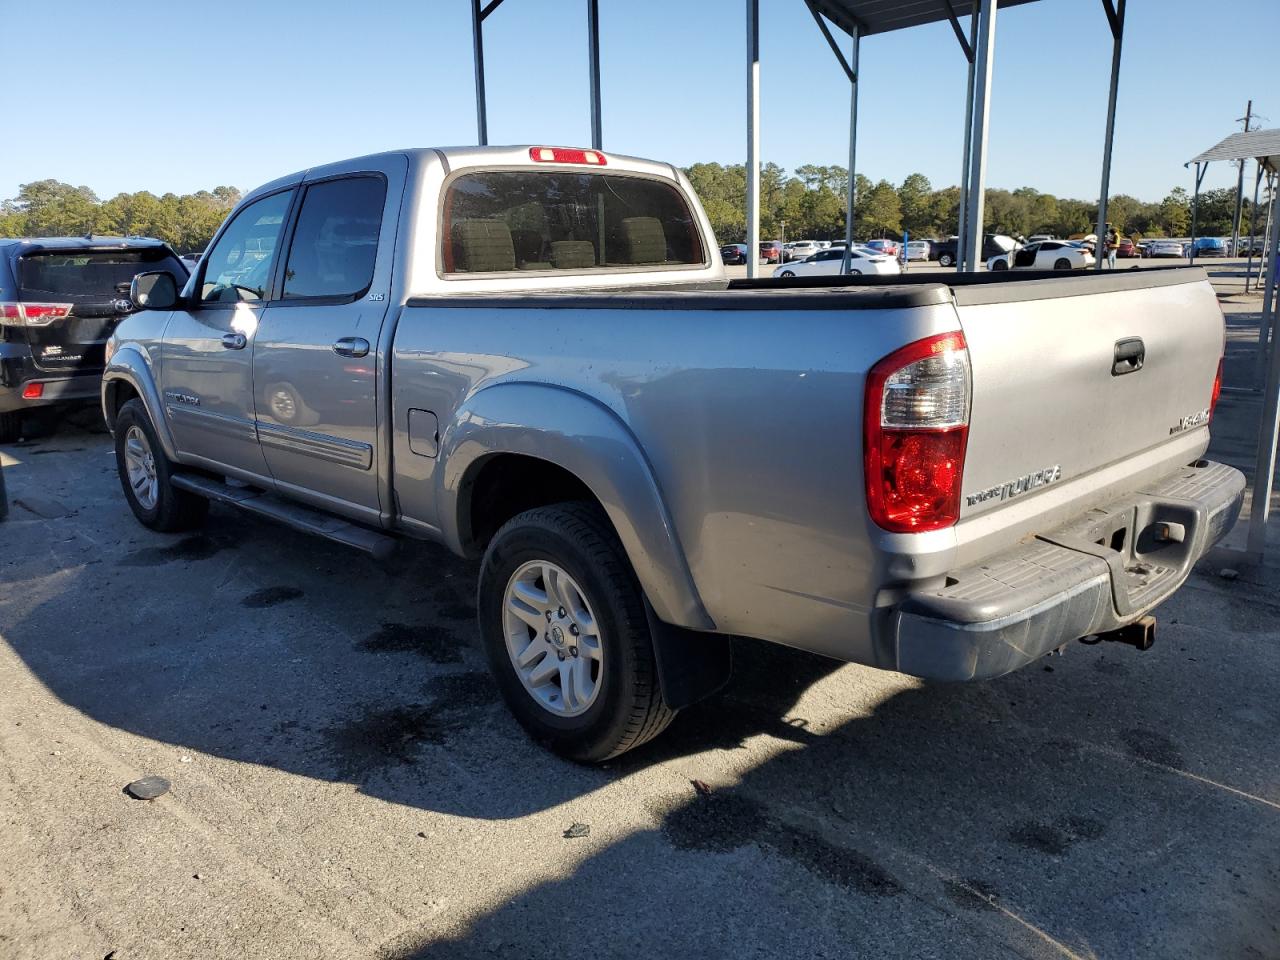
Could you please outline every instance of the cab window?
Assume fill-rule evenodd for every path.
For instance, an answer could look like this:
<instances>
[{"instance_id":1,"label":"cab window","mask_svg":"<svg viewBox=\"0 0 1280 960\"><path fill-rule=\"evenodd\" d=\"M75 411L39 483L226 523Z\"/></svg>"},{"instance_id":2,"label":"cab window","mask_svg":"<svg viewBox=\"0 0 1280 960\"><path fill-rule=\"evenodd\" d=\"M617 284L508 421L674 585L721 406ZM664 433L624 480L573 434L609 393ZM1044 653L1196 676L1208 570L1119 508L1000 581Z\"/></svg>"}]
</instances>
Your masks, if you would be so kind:
<instances>
[{"instance_id":1,"label":"cab window","mask_svg":"<svg viewBox=\"0 0 1280 960\"><path fill-rule=\"evenodd\" d=\"M241 209L207 255L200 297L202 303L210 304L260 301L267 297L279 238L292 193L288 190L259 199Z\"/></svg>"},{"instance_id":2,"label":"cab window","mask_svg":"<svg viewBox=\"0 0 1280 960\"><path fill-rule=\"evenodd\" d=\"M368 289L372 282L387 186L380 177L360 176L321 182L308 187L297 220L286 265L283 288L283 299L316 298L355 298Z\"/></svg>"}]
</instances>

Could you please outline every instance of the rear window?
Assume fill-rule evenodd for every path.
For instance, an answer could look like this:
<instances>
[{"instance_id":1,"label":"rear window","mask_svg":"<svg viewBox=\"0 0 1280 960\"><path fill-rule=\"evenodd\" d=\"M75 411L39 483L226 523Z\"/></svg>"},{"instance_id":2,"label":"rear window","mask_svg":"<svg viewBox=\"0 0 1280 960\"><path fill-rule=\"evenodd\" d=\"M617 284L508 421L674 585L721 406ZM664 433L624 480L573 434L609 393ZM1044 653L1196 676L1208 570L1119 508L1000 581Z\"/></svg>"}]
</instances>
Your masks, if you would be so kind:
<instances>
[{"instance_id":1,"label":"rear window","mask_svg":"<svg viewBox=\"0 0 1280 960\"><path fill-rule=\"evenodd\" d=\"M458 176L446 190L443 212L443 271L450 274L548 270L568 270L578 272L703 264L705 260L697 224L681 193L670 185L640 177L610 174L537 171L492 171Z\"/></svg>"},{"instance_id":2,"label":"rear window","mask_svg":"<svg viewBox=\"0 0 1280 960\"><path fill-rule=\"evenodd\" d=\"M21 257L18 263L19 296L23 300L62 298L75 302L113 299L121 295L121 286L129 284L137 273L165 270L173 273L181 286L190 271L164 247L114 251L75 251L35 253Z\"/></svg>"}]
</instances>

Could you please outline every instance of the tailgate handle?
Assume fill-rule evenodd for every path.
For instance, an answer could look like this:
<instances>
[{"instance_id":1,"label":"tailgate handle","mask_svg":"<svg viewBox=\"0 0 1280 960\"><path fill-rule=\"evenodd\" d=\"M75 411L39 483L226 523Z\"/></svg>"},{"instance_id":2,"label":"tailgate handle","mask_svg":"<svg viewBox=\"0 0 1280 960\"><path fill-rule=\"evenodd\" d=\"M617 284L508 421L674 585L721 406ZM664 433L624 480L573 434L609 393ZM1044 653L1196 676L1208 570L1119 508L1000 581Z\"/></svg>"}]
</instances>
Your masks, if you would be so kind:
<instances>
[{"instance_id":1,"label":"tailgate handle","mask_svg":"<svg viewBox=\"0 0 1280 960\"><path fill-rule=\"evenodd\" d=\"M1129 338L1116 342L1111 372L1113 376L1119 376L1138 371L1143 367L1145 359L1145 345L1141 338Z\"/></svg>"}]
</instances>

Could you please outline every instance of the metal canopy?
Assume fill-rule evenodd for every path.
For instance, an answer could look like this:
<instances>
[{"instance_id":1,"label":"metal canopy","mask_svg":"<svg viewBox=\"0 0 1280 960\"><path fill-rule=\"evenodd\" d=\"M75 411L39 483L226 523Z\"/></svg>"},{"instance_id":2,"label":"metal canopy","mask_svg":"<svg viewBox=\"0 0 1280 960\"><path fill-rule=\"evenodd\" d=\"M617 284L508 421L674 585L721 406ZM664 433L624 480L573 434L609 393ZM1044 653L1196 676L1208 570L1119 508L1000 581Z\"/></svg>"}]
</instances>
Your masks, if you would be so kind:
<instances>
[{"instance_id":1,"label":"metal canopy","mask_svg":"<svg viewBox=\"0 0 1280 960\"><path fill-rule=\"evenodd\" d=\"M812 6L841 29L851 34L856 26L863 37L972 15L980 6L979 0L814 0ZM1035 0L999 0L998 7L1005 8L1026 4Z\"/></svg>"},{"instance_id":2,"label":"metal canopy","mask_svg":"<svg viewBox=\"0 0 1280 960\"><path fill-rule=\"evenodd\" d=\"M1189 163L1204 163L1217 160L1234 161L1248 159L1255 159L1272 173L1280 171L1280 129L1233 133L1213 147L1193 158Z\"/></svg>"}]
</instances>

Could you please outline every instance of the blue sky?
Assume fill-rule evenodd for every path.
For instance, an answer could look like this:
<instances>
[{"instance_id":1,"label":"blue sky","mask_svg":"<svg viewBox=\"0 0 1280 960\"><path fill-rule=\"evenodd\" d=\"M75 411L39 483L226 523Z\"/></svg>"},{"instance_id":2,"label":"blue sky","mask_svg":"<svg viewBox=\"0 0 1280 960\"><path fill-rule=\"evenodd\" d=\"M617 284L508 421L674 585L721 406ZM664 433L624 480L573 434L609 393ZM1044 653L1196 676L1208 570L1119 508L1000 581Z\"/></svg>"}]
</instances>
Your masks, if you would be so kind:
<instances>
[{"instance_id":1,"label":"blue sky","mask_svg":"<svg viewBox=\"0 0 1280 960\"><path fill-rule=\"evenodd\" d=\"M104 199L121 191L189 192L225 183L246 188L315 163L398 147L476 142L469 0L262 0L240 5L102 0L0 0L5 72L10 82L9 129L0 152L0 198L14 196L20 183L47 177L90 186ZM1260 64L1273 64L1280 7L1276 0L1130 0L1111 192L1159 200L1172 186L1193 184L1182 162L1234 131L1250 96L1269 127L1280 126L1280 87ZM600 0L605 149L687 164L697 161L741 162L745 154L744 0ZM1092 0L1043 0L998 14L988 185L1031 186L1063 196L1097 197L1111 44L1101 4ZM938 187L958 182L966 64L948 24L942 23L864 40L858 168L869 177L895 181L920 170ZM585 0L508 0L485 23L490 143L586 144L589 140ZM848 99L843 75L800 0L761 0L762 155L790 169L805 162L845 164ZM1233 168L1211 166L1205 187L1234 185Z\"/></svg>"}]
</instances>

